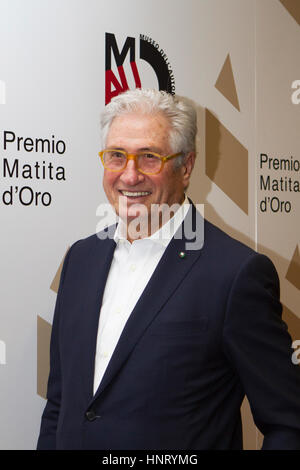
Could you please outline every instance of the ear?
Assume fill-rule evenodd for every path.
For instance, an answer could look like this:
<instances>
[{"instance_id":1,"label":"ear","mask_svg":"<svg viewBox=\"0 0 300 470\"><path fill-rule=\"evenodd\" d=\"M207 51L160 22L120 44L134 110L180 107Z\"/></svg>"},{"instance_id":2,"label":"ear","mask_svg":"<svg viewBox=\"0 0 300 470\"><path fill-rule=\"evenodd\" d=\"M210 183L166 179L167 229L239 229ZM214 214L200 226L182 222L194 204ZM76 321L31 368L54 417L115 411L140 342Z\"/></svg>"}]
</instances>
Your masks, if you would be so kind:
<instances>
[{"instance_id":1,"label":"ear","mask_svg":"<svg viewBox=\"0 0 300 470\"><path fill-rule=\"evenodd\" d=\"M186 156L184 162L182 166L183 172L183 179L184 187L187 188L189 184L191 174L193 170L195 162L196 155L195 152L189 152Z\"/></svg>"}]
</instances>

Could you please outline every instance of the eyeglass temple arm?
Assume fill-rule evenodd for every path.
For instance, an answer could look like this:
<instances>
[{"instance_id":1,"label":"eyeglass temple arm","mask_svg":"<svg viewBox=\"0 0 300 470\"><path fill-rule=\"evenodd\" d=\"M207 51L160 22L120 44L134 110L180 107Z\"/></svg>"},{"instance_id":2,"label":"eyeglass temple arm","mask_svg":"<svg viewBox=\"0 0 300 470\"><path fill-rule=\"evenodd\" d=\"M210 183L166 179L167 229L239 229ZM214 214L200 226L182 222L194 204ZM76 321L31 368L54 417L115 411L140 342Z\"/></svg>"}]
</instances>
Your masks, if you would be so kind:
<instances>
[{"instance_id":1,"label":"eyeglass temple arm","mask_svg":"<svg viewBox=\"0 0 300 470\"><path fill-rule=\"evenodd\" d=\"M168 160L176 157L182 155L182 152L178 152L180 153L173 154L165 157L163 157L163 161L167 161Z\"/></svg>"}]
</instances>

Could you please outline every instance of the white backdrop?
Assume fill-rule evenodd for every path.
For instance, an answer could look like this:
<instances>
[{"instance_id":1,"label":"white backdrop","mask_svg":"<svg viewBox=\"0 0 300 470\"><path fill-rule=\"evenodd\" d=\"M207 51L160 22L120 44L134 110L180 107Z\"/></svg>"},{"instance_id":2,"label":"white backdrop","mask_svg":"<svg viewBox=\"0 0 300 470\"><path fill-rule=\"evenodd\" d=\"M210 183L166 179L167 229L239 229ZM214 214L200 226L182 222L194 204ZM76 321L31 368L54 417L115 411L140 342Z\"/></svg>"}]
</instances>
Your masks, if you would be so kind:
<instances>
[{"instance_id":1,"label":"white backdrop","mask_svg":"<svg viewBox=\"0 0 300 470\"><path fill-rule=\"evenodd\" d=\"M0 449L30 449L35 447L45 400L43 390L47 368L48 337L52 320L56 294L52 283L68 246L76 240L95 232L98 221L96 211L99 204L106 201L101 185L102 169L97 154L101 147L99 128L99 115L105 104L105 60L106 33L114 34L120 54L127 37L134 38L136 65L142 86L158 88L158 77L150 63L141 58L140 33L151 38L174 76L176 93L187 96L196 102L199 113L198 160L190 190L195 202L204 202L207 217L222 228L253 247L258 247L270 254L281 274L285 304L299 325L299 285L286 280L285 276L299 239L299 194L293 193L293 212L289 214L273 214L266 216L257 209L260 197L258 157L261 152L270 152L272 156L291 154L300 159L298 131L300 108L291 102L291 83L299 77L299 28L296 4L292 15L279 0L176 0L128 1L116 0L108 5L103 0L0 0L0 186L1 240L0 392ZM241 152L234 157L243 159L243 170L248 181L248 210L241 210L238 191L234 198L225 188L235 186L241 177L229 151L234 142ZM219 149L220 163L214 175L207 175L207 160L214 145ZM65 153L48 153L46 142L39 141L35 152L36 139L65 143ZM124 71L130 88L136 86L127 54L124 63ZM217 127L204 130L210 112L216 117ZM112 54L112 71L120 82L119 72ZM230 97L235 89L240 109L233 105ZM64 173L64 180L55 179L57 166L60 177ZM231 72L225 63L229 53ZM214 132L219 132L219 141L214 140ZM52 167L52 180L49 174L49 163ZM221 84L215 87L219 76ZM40 171L44 166L45 178ZM297 259L293 266L297 270Z\"/></svg>"}]
</instances>

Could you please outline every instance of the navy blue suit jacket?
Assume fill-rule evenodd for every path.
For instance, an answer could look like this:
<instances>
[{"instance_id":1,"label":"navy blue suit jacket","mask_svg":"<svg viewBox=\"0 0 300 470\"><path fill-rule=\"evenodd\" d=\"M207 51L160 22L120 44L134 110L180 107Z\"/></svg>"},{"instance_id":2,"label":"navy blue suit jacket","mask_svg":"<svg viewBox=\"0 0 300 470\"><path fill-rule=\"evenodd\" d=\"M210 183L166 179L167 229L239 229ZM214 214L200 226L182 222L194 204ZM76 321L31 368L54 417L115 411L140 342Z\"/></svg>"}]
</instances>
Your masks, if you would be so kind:
<instances>
[{"instance_id":1,"label":"navy blue suit jacket","mask_svg":"<svg viewBox=\"0 0 300 470\"><path fill-rule=\"evenodd\" d=\"M246 393L257 426L265 436L263 449L300 449L300 369L291 362L291 339L281 318L278 275L270 260L228 236L205 220L203 248L195 250L186 250L186 239L172 239L150 280L127 322L97 392L93 397L94 362L99 315L102 298L116 243L110 238L102 240L96 235L75 243L68 252L63 267L53 322L47 402L42 419L37 449L193 449L242 449L240 406ZM185 257L178 256L183 250Z\"/></svg>"}]
</instances>

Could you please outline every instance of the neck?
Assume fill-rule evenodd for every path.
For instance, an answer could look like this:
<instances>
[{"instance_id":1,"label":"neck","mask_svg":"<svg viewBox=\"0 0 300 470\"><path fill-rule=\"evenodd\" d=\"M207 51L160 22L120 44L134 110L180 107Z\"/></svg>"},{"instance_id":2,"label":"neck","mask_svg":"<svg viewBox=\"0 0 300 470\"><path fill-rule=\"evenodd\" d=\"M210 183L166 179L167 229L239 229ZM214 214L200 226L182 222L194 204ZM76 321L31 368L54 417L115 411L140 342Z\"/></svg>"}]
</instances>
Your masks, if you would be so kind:
<instances>
[{"instance_id":1,"label":"neck","mask_svg":"<svg viewBox=\"0 0 300 470\"><path fill-rule=\"evenodd\" d=\"M173 218L175 214L181 207L185 200L185 196L184 193L180 201L171 205L166 204L158 205L152 205L149 214L142 214L142 210L138 216L123 220L126 230L126 234L127 240L131 243L135 240L144 238L149 237L155 233L163 227L169 220Z\"/></svg>"}]
</instances>

